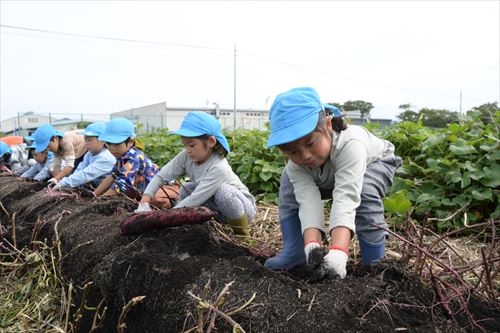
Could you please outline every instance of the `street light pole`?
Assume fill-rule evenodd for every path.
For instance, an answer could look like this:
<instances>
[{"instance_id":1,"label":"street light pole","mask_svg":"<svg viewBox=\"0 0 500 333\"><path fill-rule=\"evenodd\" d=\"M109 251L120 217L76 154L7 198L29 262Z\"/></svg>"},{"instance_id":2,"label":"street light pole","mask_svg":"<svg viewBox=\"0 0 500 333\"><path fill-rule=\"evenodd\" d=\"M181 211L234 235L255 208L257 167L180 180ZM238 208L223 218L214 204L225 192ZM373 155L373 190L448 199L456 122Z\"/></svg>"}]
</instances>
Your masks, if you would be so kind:
<instances>
[{"instance_id":1,"label":"street light pole","mask_svg":"<svg viewBox=\"0 0 500 333\"><path fill-rule=\"evenodd\" d=\"M237 124L236 115L236 72L236 43L234 43L234 76L233 89L234 87L233 96L234 100L233 111L233 131L236 131L236 122Z\"/></svg>"}]
</instances>

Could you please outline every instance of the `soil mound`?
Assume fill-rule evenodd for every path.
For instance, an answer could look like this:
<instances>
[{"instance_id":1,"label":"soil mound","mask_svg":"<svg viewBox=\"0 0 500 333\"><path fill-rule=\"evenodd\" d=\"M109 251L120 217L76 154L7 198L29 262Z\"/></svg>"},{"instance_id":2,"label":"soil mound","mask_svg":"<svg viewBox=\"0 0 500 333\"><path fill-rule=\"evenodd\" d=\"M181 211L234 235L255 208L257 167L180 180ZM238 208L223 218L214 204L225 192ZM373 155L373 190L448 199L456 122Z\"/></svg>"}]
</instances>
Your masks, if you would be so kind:
<instances>
[{"instance_id":1,"label":"soil mound","mask_svg":"<svg viewBox=\"0 0 500 333\"><path fill-rule=\"evenodd\" d=\"M467 327L466 319L448 318L437 303L433 290L426 287L418 279L395 262L383 262L366 270L352 269L344 280L325 280L314 283L309 282L307 273L302 267L291 273L278 273L270 271L262 265L264 258L255 257L246 249L225 241L218 233L211 222L153 231L135 236L121 236L119 227L121 222L137 205L126 198L86 199L74 194L50 193L41 184L15 180L9 177L0 177L0 201L10 216L2 212L0 218L4 233L0 238L12 242L12 217L14 212L17 247L28 246L33 238L61 241L62 257L62 272L65 280L81 286L90 281L94 282L86 299L87 309L104 304L108 310L99 332L115 332L123 307L135 296L145 296L142 301L130 308L126 316L126 332L183 332L198 325L200 310L193 295L213 303L225 287L230 291L218 308L236 322L247 332L390 332L397 331L420 332L454 332L475 331ZM500 311L493 305L476 302L471 310L486 331L495 332L500 326ZM86 332L91 328L94 311L85 309L80 327L81 332ZM232 332L232 326L219 316L215 323L218 332ZM230 313L239 307L244 309Z\"/></svg>"}]
</instances>

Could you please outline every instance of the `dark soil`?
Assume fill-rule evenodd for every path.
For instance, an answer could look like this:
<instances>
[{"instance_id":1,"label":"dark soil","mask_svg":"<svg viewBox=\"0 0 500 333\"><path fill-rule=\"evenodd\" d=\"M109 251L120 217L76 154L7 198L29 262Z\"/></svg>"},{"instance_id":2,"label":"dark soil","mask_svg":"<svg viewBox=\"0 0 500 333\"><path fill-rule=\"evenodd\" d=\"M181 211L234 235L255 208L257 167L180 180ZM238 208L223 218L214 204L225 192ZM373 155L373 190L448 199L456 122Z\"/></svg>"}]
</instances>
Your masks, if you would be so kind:
<instances>
[{"instance_id":1,"label":"dark soil","mask_svg":"<svg viewBox=\"0 0 500 333\"><path fill-rule=\"evenodd\" d=\"M50 196L41 184L19 181L9 177L0 177L0 200L9 214L15 213L17 247L30 246L34 228L40 230L35 237L40 240L60 238L63 253L62 272L65 280L81 286L90 281L94 282L86 301L88 307L96 307L103 298L108 310L100 332L115 332L118 319L123 307L135 296L145 296L143 301L132 307L126 318L126 332L179 332L195 327L198 316L196 303L187 292L201 297L207 284L207 299L213 303L226 284L234 281L224 302L219 308L225 312L242 305L255 293L255 297L245 310L230 316L248 332L453 332L478 331L469 326L464 314L449 319L437 303L434 292L396 262L383 262L364 271L352 266L345 280L327 280L311 283L304 267L289 273L278 273L268 270L262 265L264 258L255 257L245 248L236 246L223 240L210 222L147 232L137 236L120 236L120 222L136 207L133 202L124 198L100 199L88 199L79 197L75 194L59 197ZM470 311L486 331L495 332L500 330L500 313L498 304L488 304L471 296ZM12 221L1 211L0 221L6 232L3 239L12 242ZM87 332L92 324L93 311L86 310L80 326L82 332ZM217 332L231 332L231 327L219 316L216 322ZM82 292L75 302L78 308Z\"/></svg>"}]
</instances>

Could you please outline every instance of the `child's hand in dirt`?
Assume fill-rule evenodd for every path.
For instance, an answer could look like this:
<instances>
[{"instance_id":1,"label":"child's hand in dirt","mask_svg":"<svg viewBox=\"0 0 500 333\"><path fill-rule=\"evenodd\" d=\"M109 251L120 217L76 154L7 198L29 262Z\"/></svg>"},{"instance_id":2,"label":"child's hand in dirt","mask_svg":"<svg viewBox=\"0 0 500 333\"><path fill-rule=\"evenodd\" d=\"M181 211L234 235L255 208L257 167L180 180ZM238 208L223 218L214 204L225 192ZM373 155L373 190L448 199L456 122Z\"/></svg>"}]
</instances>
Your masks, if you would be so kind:
<instances>
[{"instance_id":1,"label":"child's hand in dirt","mask_svg":"<svg viewBox=\"0 0 500 333\"><path fill-rule=\"evenodd\" d=\"M151 208L148 202L139 202L138 207L134 212L135 213L147 212L151 211Z\"/></svg>"},{"instance_id":2,"label":"child's hand in dirt","mask_svg":"<svg viewBox=\"0 0 500 333\"><path fill-rule=\"evenodd\" d=\"M0 171L3 172L7 173L11 173L11 170L7 167L2 165L1 167L0 165Z\"/></svg>"},{"instance_id":3,"label":"child's hand in dirt","mask_svg":"<svg viewBox=\"0 0 500 333\"><path fill-rule=\"evenodd\" d=\"M324 258L324 267L329 275L338 275L342 280L346 275L346 267L348 256L345 252L337 249L330 249L328 253Z\"/></svg>"},{"instance_id":4,"label":"child's hand in dirt","mask_svg":"<svg viewBox=\"0 0 500 333\"><path fill-rule=\"evenodd\" d=\"M81 197L86 198L95 198L96 196L94 192L90 189L84 188L82 188L80 192Z\"/></svg>"}]
</instances>

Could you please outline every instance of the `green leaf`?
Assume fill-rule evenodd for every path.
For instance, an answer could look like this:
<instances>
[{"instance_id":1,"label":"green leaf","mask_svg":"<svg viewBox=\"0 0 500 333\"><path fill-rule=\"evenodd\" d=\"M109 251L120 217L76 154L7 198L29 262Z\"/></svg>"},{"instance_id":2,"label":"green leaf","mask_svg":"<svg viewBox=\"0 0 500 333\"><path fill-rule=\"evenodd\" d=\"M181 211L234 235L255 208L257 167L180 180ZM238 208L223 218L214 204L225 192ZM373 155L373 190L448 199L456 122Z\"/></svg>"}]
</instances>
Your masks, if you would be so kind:
<instances>
[{"instance_id":1,"label":"green leaf","mask_svg":"<svg viewBox=\"0 0 500 333\"><path fill-rule=\"evenodd\" d=\"M422 151L425 151L431 147L438 145L444 142L445 138L445 135L441 134L436 134L438 135L432 135L426 140L422 143Z\"/></svg>"},{"instance_id":2,"label":"green leaf","mask_svg":"<svg viewBox=\"0 0 500 333\"><path fill-rule=\"evenodd\" d=\"M499 164L494 163L491 167L484 167L483 169L484 175L482 179L481 178L481 183L486 186L494 188L500 186L500 164Z\"/></svg>"},{"instance_id":3,"label":"green leaf","mask_svg":"<svg viewBox=\"0 0 500 333\"><path fill-rule=\"evenodd\" d=\"M384 206L386 211L390 213L399 214L404 215L402 214L407 214L410 209L412 208L412 204L411 203L406 197L404 191L400 191L395 194L391 196L384 199Z\"/></svg>"},{"instance_id":4,"label":"green leaf","mask_svg":"<svg viewBox=\"0 0 500 333\"><path fill-rule=\"evenodd\" d=\"M486 189L479 191L481 190L474 190L472 191L472 195L475 199L480 200L492 200L492 191L490 188L486 188Z\"/></svg>"},{"instance_id":5,"label":"green leaf","mask_svg":"<svg viewBox=\"0 0 500 333\"><path fill-rule=\"evenodd\" d=\"M263 171L259 173L259 175L260 179L261 179L265 182L266 182L270 179L272 178L273 174L270 172L265 172Z\"/></svg>"},{"instance_id":6,"label":"green leaf","mask_svg":"<svg viewBox=\"0 0 500 333\"><path fill-rule=\"evenodd\" d=\"M456 144L452 144L449 146L449 150L456 155L465 155L472 154L477 152L475 148L474 147L469 145L462 139L458 139L455 143Z\"/></svg>"},{"instance_id":7,"label":"green leaf","mask_svg":"<svg viewBox=\"0 0 500 333\"><path fill-rule=\"evenodd\" d=\"M435 200L436 198L437 197L433 194L429 193L423 193L417 197L416 202L419 203L429 202Z\"/></svg>"}]
</instances>

